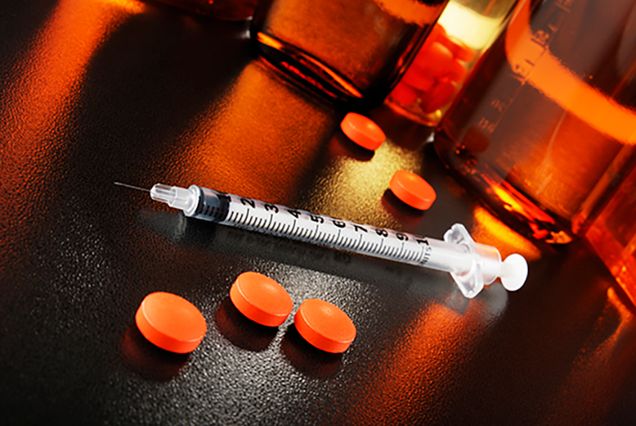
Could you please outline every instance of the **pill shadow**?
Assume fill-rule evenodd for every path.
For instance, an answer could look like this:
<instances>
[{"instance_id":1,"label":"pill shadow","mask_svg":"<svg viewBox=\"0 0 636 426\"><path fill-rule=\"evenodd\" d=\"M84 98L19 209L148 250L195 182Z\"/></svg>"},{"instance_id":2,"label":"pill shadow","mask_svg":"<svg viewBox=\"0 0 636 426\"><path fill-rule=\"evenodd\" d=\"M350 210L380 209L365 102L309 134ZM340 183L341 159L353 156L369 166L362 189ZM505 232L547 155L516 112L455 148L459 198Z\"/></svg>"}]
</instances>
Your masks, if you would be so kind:
<instances>
[{"instance_id":1,"label":"pill shadow","mask_svg":"<svg viewBox=\"0 0 636 426\"><path fill-rule=\"evenodd\" d=\"M186 364L189 358L189 354L178 354L169 352L159 348L148 342L134 325L130 325L125 331L121 340L121 353L123 361L126 367L147 379L159 382L165 382L169 381L178 375L181 370Z\"/></svg>"},{"instance_id":2,"label":"pill shadow","mask_svg":"<svg viewBox=\"0 0 636 426\"><path fill-rule=\"evenodd\" d=\"M348 157L360 161L370 161L374 155L374 151L368 150L358 145L349 139L338 129L327 145L327 151L330 160L334 158L343 157Z\"/></svg>"},{"instance_id":3,"label":"pill shadow","mask_svg":"<svg viewBox=\"0 0 636 426\"><path fill-rule=\"evenodd\" d=\"M384 209L395 218L399 219L401 223L409 225L418 223L424 215L424 212L409 206L400 200L391 190L387 189L383 194L381 199L381 203Z\"/></svg>"},{"instance_id":4,"label":"pill shadow","mask_svg":"<svg viewBox=\"0 0 636 426\"><path fill-rule=\"evenodd\" d=\"M253 322L240 313L232 303L228 296L220 304L215 313L214 319L217 327L221 334L234 345L240 348L254 352L260 352L267 349L276 335L278 330L277 328L263 326Z\"/></svg>"},{"instance_id":5,"label":"pill shadow","mask_svg":"<svg viewBox=\"0 0 636 426\"><path fill-rule=\"evenodd\" d=\"M292 323L288 328L282 340L280 350L283 355L296 370L308 377L325 380L336 375L342 369L342 355L329 353L318 350L305 341Z\"/></svg>"}]
</instances>

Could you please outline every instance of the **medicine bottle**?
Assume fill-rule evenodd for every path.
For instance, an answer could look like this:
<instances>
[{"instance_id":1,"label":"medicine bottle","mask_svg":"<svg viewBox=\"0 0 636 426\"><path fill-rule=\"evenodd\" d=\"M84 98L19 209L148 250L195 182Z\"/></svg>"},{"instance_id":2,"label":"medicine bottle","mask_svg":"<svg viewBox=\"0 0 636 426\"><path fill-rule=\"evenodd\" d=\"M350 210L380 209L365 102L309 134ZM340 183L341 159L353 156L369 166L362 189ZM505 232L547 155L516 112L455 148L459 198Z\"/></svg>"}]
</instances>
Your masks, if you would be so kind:
<instances>
[{"instance_id":1,"label":"medicine bottle","mask_svg":"<svg viewBox=\"0 0 636 426\"><path fill-rule=\"evenodd\" d=\"M206 16L210 16L217 19L232 21L241 21L246 20L253 16L258 0L155 0L191 12Z\"/></svg>"},{"instance_id":2,"label":"medicine bottle","mask_svg":"<svg viewBox=\"0 0 636 426\"><path fill-rule=\"evenodd\" d=\"M438 128L435 145L442 159L505 220L533 238L556 244L567 243L584 232L633 166L631 159L636 145L636 0L614 0L610 3L591 0L522 0L516 6L508 26L482 58Z\"/></svg>"},{"instance_id":3,"label":"medicine bottle","mask_svg":"<svg viewBox=\"0 0 636 426\"><path fill-rule=\"evenodd\" d=\"M332 100L371 103L381 102L412 59L414 54L437 20L448 0L264 0L259 4L252 25L252 34L264 59L295 82Z\"/></svg>"},{"instance_id":4,"label":"medicine bottle","mask_svg":"<svg viewBox=\"0 0 636 426\"><path fill-rule=\"evenodd\" d=\"M431 126L437 125L457 95L465 80L479 59L505 27L516 0L450 0L440 17L435 27L398 84L387 99L386 104L396 112L424 125Z\"/></svg>"}]
</instances>

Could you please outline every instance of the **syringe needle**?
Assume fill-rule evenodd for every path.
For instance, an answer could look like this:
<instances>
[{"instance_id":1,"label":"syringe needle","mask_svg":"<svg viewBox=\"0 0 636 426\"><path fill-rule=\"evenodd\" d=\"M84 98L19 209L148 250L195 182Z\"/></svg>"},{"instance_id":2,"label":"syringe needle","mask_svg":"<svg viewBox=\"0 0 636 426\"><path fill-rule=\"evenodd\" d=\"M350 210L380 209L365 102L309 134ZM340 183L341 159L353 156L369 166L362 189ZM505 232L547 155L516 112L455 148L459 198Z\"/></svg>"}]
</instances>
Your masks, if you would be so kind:
<instances>
[{"instance_id":1,"label":"syringe needle","mask_svg":"<svg viewBox=\"0 0 636 426\"><path fill-rule=\"evenodd\" d=\"M148 189L119 182L114 182L115 185L135 190L146 192L150 192L150 190Z\"/></svg>"}]
</instances>

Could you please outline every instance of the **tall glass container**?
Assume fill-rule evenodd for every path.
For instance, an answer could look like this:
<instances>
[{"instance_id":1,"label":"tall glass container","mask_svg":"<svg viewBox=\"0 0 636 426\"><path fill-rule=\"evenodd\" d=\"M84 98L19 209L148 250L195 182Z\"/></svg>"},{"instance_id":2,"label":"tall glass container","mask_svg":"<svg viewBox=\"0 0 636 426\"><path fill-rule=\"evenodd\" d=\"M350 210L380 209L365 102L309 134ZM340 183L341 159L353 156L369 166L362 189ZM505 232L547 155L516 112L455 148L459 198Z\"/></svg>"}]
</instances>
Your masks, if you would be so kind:
<instances>
[{"instance_id":1,"label":"tall glass container","mask_svg":"<svg viewBox=\"0 0 636 426\"><path fill-rule=\"evenodd\" d=\"M438 124L481 55L491 44L503 29L517 0L450 0L440 17L435 28L427 39L403 77L387 99L387 105L396 112L424 125L433 126Z\"/></svg>"},{"instance_id":2,"label":"tall glass container","mask_svg":"<svg viewBox=\"0 0 636 426\"><path fill-rule=\"evenodd\" d=\"M573 236L584 231L627 172L636 141L636 0L613 0L609 2L590 0L522 0L518 4L507 28L484 55L461 93L441 123L436 136L436 148L442 159L484 197L490 207L527 234L550 243L568 243Z\"/></svg>"},{"instance_id":3,"label":"tall glass container","mask_svg":"<svg viewBox=\"0 0 636 426\"><path fill-rule=\"evenodd\" d=\"M438 18L448 0L262 0L256 12L252 27L252 34L264 58L295 81L334 100L349 101L382 102L413 56L415 52Z\"/></svg>"},{"instance_id":4,"label":"tall glass container","mask_svg":"<svg viewBox=\"0 0 636 426\"><path fill-rule=\"evenodd\" d=\"M585 234L592 247L600 257L625 291L635 306L636 304L636 156L633 152L630 158L631 168L625 173L624 180L618 185L614 194L604 206Z\"/></svg>"},{"instance_id":5,"label":"tall glass container","mask_svg":"<svg viewBox=\"0 0 636 426\"><path fill-rule=\"evenodd\" d=\"M155 0L169 5L191 12L206 16L210 16L221 20L234 21L241 21L249 19L253 16L258 0Z\"/></svg>"}]
</instances>

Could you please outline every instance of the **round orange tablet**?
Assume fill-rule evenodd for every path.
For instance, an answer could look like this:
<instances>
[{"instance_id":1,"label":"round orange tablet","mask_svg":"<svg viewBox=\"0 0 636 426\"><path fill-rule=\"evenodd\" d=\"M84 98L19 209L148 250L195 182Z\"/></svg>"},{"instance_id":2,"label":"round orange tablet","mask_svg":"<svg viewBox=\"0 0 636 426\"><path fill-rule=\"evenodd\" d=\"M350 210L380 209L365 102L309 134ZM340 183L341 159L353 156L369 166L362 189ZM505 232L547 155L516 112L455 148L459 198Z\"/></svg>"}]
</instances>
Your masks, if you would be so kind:
<instances>
[{"instance_id":1,"label":"round orange tablet","mask_svg":"<svg viewBox=\"0 0 636 426\"><path fill-rule=\"evenodd\" d=\"M431 88L435 82L435 79L420 72L419 73L417 68L413 67L408 70L405 74L400 83L397 87L400 87L402 84L406 84L413 88L423 91L427 91L431 89Z\"/></svg>"},{"instance_id":2,"label":"round orange tablet","mask_svg":"<svg viewBox=\"0 0 636 426\"><path fill-rule=\"evenodd\" d=\"M452 64L449 68L447 76L450 80L458 82L462 82L466 78L468 71L465 65L465 62L455 59Z\"/></svg>"},{"instance_id":3,"label":"round orange tablet","mask_svg":"<svg viewBox=\"0 0 636 426\"><path fill-rule=\"evenodd\" d=\"M402 105L408 105L412 104L417 101L418 94L416 90L403 83L399 83L392 92L390 96L392 100Z\"/></svg>"},{"instance_id":4,"label":"round orange tablet","mask_svg":"<svg viewBox=\"0 0 636 426\"><path fill-rule=\"evenodd\" d=\"M427 50L426 57L427 61L423 61L420 63L415 63L412 72L419 76L425 76L429 78L440 78L448 74L449 69L452 69L454 58L452 52L444 45L438 42L433 42Z\"/></svg>"},{"instance_id":5,"label":"round orange tablet","mask_svg":"<svg viewBox=\"0 0 636 426\"><path fill-rule=\"evenodd\" d=\"M389 187L396 197L411 207L421 210L427 210L432 205L436 198L435 190L420 176L411 172L404 170L398 170L390 180Z\"/></svg>"},{"instance_id":6,"label":"round orange tablet","mask_svg":"<svg viewBox=\"0 0 636 426\"><path fill-rule=\"evenodd\" d=\"M324 351L332 353L340 353L345 352L355 338L356 334L356 329L352 321L347 314L336 306L328 302L317 299L308 299L303 302L299 308L294 318L294 324L299 334L309 343L313 346Z\"/></svg>"},{"instance_id":7,"label":"round orange tablet","mask_svg":"<svg viewBox=\"0 0 636 426\"><path fill-rule=\"evenodd\" d=\"M422 101L420 106L423 111L427 113L431 113L451 103L451 102L459 90L459 84L454 81L447 79L443 79L437 83Z\"/></svg>"},{"instance_id":8,"label":"round orange tablet","mask_svg":"<svg viewBox=\"0 0 636 426\"><path fill-rule=\"evenodd\" d=\"M476 52L460 40L456 38L448 36L446 40L442 40L442 43L448 47L452 52L455 58L464 61L468 61L472 60Z\"/></svg>"},{"instance_id":9,"label":"round orange tablet","mask_svg":"<svg viewBox=\"0 0 636 426\"><path fill-rule=\"evenodd\" d=\"M371 150L375 150L386 140L386 136L382 129L374 122L370 119L360 114L351 112L346 114L340 125L341 129L352 141L366 149Z\"/></svg>"},{"instance_id":10,"label":"round orange tablet","mask_svg":"<svg viewBox=\"0 0 636 426\"><path fill-rule=\"evenodd\" d=\"M178 353L190 353L198 347L207 331L206 321L198 308L185 299L172 293L162 292L154 292L145 297L138 308L135 318L136 323L142 335L153 344L167 351Z\"/></svg>"},{"instance_id":11,"label":"round orange tablet","mask_svg":"<svg viewBox=\"0 0 636 426\"><path fill-rule=\"evenodd\" d=\"M237 277L230 290L230 298L235 307L246 317L259 324L272 327L280 326L289 315L292 309L293 305L292 299L283 287L276 281L264 275L254 272L246 272L241 274Z\"/></svg>"}]
</instances>

